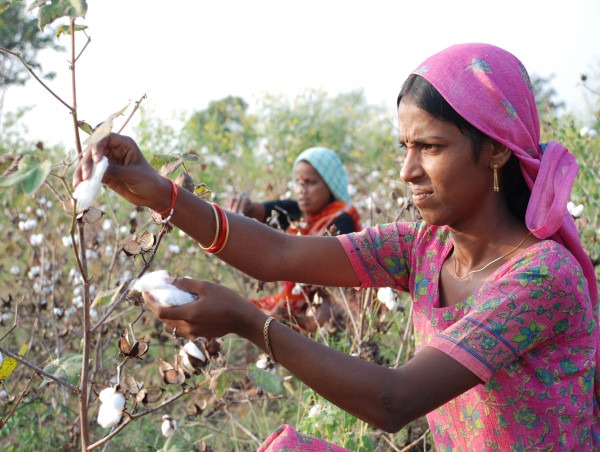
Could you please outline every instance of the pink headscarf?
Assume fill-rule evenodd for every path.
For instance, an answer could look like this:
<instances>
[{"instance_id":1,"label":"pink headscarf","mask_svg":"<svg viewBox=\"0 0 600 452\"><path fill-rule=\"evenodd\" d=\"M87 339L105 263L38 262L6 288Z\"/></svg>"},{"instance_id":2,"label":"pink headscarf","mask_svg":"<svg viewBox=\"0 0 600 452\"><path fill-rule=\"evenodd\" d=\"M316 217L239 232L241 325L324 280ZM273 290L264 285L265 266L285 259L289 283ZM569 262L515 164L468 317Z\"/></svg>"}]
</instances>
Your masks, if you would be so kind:
<instances>
[{"instance_id":1,"label":"pink headscarf","mask_svg":"<svg viewBox=\"0 0 600 452\"><path fill-rule=\"evenodd\" d=\"M598 290L594 268L588 256L582 247L575 224L566 207L574 180L579 169L574 157L567 148L555 141L544 144L539 144L540 134L539 119L531 83L526 69L516 57L501 48L487 44L473 43L452 46L428 58L414 73L427 79L462 117L482 132L506 146L518 157L523 175L531 191L531 195L526 214L526 227L539 239L549 238L565 246L575 257L581 266L587 282L592 305L597 308Z\"/></svg>"}]
</instances>

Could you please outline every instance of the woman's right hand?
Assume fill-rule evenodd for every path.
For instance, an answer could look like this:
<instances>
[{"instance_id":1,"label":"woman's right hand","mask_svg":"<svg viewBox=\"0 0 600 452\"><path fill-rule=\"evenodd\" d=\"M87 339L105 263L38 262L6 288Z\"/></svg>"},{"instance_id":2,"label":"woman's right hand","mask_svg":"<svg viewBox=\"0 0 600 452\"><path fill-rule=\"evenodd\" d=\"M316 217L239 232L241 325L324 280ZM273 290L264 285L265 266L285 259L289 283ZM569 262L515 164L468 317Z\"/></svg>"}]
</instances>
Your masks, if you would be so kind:
<instances>
[{"instance_id":1,"label":"woman's right hand","mask_svg":"<svg viewBox=\"0 0 600 452\"><path fill-rule=\"evenodd\" d=\"M146 206L158 211L164 210L170 204L172 187L169 181L159 175L144 157L134 140L128 137L113 133L96 143L90 146L85 150L73 176L73 183L74 187L91 176L93 164L100 161L104 155L108 158L109 165L102 182L132 204L140 206Z\"/></svg>"},{"instance_id":2,"label":"woman's right hand","mask_svg":"<svg viewBox=\"0 0 600 452\"><path fill-rule=\"evenodd\" d=\"M242 194L231 197L226 200L225 208L230 211L236 213L251 217L253 213L254 207L254 203L246 193Z\"/></svg>"}]
</instances>

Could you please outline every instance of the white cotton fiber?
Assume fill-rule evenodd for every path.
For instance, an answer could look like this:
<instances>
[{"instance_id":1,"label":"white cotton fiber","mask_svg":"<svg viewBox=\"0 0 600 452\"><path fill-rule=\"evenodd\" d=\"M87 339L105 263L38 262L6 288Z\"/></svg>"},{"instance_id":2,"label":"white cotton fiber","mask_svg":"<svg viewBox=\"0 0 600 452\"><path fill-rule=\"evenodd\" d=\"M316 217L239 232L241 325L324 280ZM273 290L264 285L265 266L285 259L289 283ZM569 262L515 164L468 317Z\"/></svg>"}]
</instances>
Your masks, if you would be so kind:
<instances>
[{"instance_id":1,"label":"white cotton fiber","mask_svg":"<svg viewBox=\"0 0 600 452\"><path fill-rule=\"evenodd\" d=\"M92 174L90 178L80 182L73 193L73 197L77 200L77 211L78 213L83 211L90 207L93 201L97 195L100 188L103 176L108 167L108 159L104 156L99 163L94 163Z\"/></svg>"},{"instance_id":2,"label":"white cotton fiber","mask_svg":"<svg viewBox=\"0 0 600 452\"><path fill-rule=\"evenodd\" d=\"M191 294L180 289L173 285L166 282L165 279L169 276L167 270L159 270L144 275L133 283L132 289L141 292L150 292L155 299L161 304L165 306L176 306L185 304L194 301L195 297Z\"/></svg>"}]
</instances>

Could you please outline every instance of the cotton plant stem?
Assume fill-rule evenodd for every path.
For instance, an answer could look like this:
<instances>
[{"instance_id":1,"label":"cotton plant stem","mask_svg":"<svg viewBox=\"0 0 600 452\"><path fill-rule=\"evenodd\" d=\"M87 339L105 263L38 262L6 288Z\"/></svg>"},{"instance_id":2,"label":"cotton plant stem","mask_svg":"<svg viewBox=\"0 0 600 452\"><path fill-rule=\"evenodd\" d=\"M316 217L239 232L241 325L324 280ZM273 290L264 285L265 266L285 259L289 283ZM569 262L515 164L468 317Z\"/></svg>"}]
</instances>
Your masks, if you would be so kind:
<instances>
[{"instance_id":1,"label":"cotton plant stem","mask_svg":"<svg viewBox=\"0 0 600 452\"><path fill-rule=\"evenodd\" d=\"M18 362L30 368L39 374L60 384L68 388L77 393L79 393L79 388L51 374L38 367L32 363L5 349L0 346L0 353L1 353L14 359Z\"/></svg>"},{"instance_id":2,"label":"cotton plant stem","mask_svg":"<svg viewBox=\"0 0 600 452\"><path fill-rule=\"evenodd\" d=\"M77 112L76 80L76 74L75 67L76 63L75 44L75 18L70 18L71 47L71 66L72 88L72 93L73 103L71 112L73 121L75 137L75 142L78 156L81 156L83 152L80 139Z\"/></svg>"},{"instance_id":3,"label":"cotton plant stem","mask_svg":"<svg viewBox=\"0 0 600 452\"><path fill-rule=\"evenodd\" d=\"M85 452L89 443L88 397L89 370L90 348L90 341L91 337L90 326L90 301L89 280L87 277L87 264L85 242L84 223L78 223L78 227L81 257L81 270L84 281L84 285L83 336L82 340L83 352L82 367L80 381L79 401L80 411L80 422L82 451Z\"/></svg>"}]
</instances>

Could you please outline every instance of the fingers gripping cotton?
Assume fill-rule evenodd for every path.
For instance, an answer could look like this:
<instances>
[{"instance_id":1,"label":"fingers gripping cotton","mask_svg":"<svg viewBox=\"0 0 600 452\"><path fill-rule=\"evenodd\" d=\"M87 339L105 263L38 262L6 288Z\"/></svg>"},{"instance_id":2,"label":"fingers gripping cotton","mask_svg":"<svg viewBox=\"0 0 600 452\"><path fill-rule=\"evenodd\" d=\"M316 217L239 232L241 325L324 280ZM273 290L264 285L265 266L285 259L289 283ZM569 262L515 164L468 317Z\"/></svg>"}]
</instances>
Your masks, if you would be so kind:
<instances>
[{"instance_id":1,"label":"fingers gripping cotton","mask_svg":"<svg viewBox=\"0 0 600 452\"><path fill-rule=\"evenodd\" d=\"M104 156L101 161L94 164L91 177L83 181L78 185L73 193L73 197L77 200L77 213L81 212L89 208L96 196L100 188L103 176L108 167L108 159Z\"/></svg>"},{"instance_id":2,"label":"fingers gripping cotton","mask_svg":"<svg viewBox=\"0 0 600 452\"><path fill-rule=\"evenodd\" d=\"M131 289L141 292L150 292L155 299L163 306L176 306L186 304L193 301L196 298L191 294L180 289L173 285L166 282L165 279L169 276L167 270L159 270L147 274L136 280Z\"/></svg>"}]
</instances>

